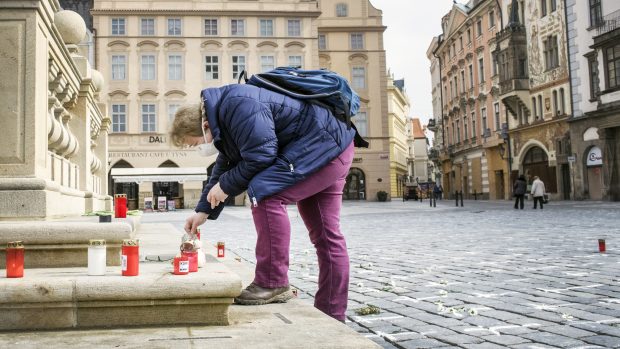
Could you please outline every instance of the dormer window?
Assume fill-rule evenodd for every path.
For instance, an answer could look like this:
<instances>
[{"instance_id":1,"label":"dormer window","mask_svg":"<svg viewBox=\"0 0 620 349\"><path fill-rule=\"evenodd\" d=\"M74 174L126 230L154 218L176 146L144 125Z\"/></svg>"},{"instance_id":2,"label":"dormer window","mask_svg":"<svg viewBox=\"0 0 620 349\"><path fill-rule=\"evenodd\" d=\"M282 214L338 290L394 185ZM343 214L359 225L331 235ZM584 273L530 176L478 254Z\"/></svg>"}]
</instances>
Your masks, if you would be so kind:
<instances>
[{"instance_id":1,"label":"dormer window","mask_svg":"<svg viewBox=\"0 0 620 349\"><path fill-rule=\"evenodd\" d=\"M348 11L347 4L341 3L340 3L336 5L336 16L339 17L347 17L348 15Z\"/></svg>"}]
</instances>

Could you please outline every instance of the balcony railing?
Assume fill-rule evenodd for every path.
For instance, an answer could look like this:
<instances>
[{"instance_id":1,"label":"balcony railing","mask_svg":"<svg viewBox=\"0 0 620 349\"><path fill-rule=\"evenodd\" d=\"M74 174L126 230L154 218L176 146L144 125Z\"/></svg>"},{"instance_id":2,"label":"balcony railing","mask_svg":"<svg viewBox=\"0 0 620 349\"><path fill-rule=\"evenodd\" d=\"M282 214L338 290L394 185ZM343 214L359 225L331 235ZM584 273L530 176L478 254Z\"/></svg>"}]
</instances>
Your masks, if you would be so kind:
<instances>
[{"instance_id":1,"label":"balcony railing","mask_svg":"<svg viewBox=\"0 0 620 349\"><path fill-rule=\"evenodd\" d=\"M608 14L598 21L594 26L596 29L596 35L598 36L612 31L616 29L620 28L620 10Z\"/></svg>"}]
</instances>

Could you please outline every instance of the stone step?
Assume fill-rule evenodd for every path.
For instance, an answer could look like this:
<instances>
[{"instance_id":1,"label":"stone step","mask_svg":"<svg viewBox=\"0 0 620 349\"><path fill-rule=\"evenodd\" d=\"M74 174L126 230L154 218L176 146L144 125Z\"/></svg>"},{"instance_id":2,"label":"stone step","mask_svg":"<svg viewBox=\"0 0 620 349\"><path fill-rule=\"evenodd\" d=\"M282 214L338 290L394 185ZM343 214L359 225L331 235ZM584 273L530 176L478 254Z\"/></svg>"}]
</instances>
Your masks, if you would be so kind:
<instances>
[{"instance_id":1,"label":"stone step","mask_svg":"<svg viewBox=\"0 0 620 349\"><path fill-rule=\"evenodd\" d=\"M207 264L197 272L186 275L173 275L171 263L140 263L140 276L130 277L121 276L120 267L108 267L106 276L87 276L87 268L54 268L26 269L23 278L10 279L0 275L0 330L24 330L123 327L161 325L229 325L228 309L234 298L241 293L241 278L214 258L207 254Z\"/></svg>"},{"instance_id":2,"label":"stone step","mask_svg":"<svg viewBox=\"0 0 620 349\"><path fill-rule=\"evenodd\" d=\"M87 267L87 255L88 243L90 239L105 239L107 246L107 266L119 266L122 240L132 238L135 234L135 228L139 226L139 217L119 220L109 223L95 223L96 217L84 217L83 221L58 221L26 222L22 221L10 222L0 222L0 268L5 268L5 250L8 241L23 241L25 246L25 268L34 268Z\"/></svg>"}]
</instances>

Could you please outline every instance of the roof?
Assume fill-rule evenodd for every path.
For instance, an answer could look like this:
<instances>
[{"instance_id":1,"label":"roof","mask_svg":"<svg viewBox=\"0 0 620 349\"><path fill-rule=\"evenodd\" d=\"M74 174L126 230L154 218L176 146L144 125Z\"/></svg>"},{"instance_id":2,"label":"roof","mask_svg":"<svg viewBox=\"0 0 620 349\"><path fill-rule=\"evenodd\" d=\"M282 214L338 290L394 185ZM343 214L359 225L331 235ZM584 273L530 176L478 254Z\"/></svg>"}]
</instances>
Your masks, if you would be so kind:
<instances>
[{"instance_id":1,"label":"roof","mask_svg":"<svg viewBox=\"0 0 620 349\"><path fill-rule=\"evenodd\" d=\"M413 118L411 119L412 129L412 134L414 139L426 139L426 135L425 135L419 118Z\"/></svg>"}]
</instances>

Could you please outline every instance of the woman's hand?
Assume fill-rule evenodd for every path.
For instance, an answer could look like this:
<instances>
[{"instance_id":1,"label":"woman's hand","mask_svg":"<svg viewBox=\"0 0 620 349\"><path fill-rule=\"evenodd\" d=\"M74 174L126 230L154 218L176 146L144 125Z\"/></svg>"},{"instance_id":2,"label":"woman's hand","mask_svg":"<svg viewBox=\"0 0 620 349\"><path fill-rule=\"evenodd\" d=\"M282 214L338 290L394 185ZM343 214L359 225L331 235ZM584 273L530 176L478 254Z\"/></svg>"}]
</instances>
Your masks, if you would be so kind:
<instances>
[{"instance_id":1,"label":"woman's hand","mask_svg":"<svg viewBox=\"0 0 620 349\"><path fill-rule=\"evenodd\" d=\"M211 188L207 196L207 201L211 204L211 208L215 208L217 206L221 203L225 201L228 196L227 194L223 192L220 186L219 181L216 185Z\"/></svg>"},{"instance_id":2,"label":"woman's hand","mask_svg":"<svg viewBox=\"0 0 620 349\"><path fill-rule=\"evenodd\" d=\"M196 213L186 219L185 227L184 228L186 232L192 236L196 236L197 228L201 225L205 223L209 215L203 212L196 212Z\"/></svg>"}]
</instances>

